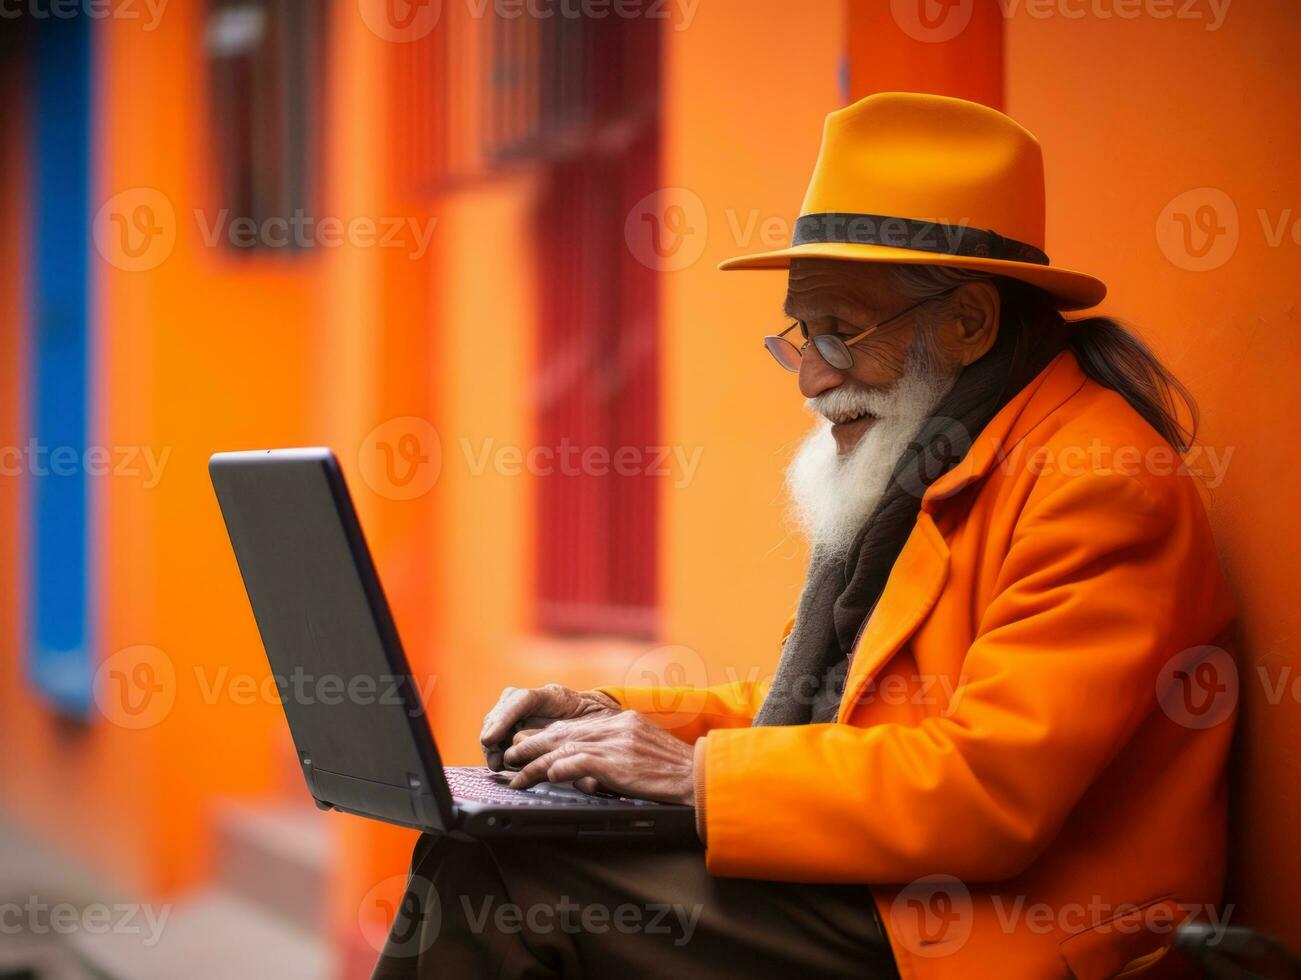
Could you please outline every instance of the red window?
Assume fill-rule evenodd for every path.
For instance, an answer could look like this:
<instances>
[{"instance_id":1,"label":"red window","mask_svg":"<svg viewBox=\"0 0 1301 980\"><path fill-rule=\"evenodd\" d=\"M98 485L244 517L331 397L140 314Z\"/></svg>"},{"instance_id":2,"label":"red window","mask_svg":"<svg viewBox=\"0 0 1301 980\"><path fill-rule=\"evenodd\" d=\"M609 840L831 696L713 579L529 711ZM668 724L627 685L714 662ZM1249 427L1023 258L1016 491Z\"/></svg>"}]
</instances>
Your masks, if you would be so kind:
<instances>
[{"instance_id":1,"label":"red window","mask_svg":"<svg viewBox=\"0 0 1301 980\"><path fill-rule=\"evenodd\" d=\"M540 171L544 187L533 230L541 289L540 332L534 389L539 445L550 450L555 465L539 477L536 529L537 626L544 632L649 636L656 631L658 368L656 272L635 260L624 238L625 218L636 204L657 188L659 168L659 35L665 22L655 17L499 16L469 17L462 8L446 5L435 29L399 54L400 136L411 186L447 191L491 172L523 167Z\"/></svg>"},{"instance_id":2,"label":"red window","mask_svg":"<svg viewBox=\"0 0 1301 980\"><path fill-rule=\"evenodd\" d=\"M659 405L657 273L635 259L624 238L625 218L636 204L658 186L658 24L655 20L589 21L584 73L591 103L583 107L588 122L570 157L551 164L538 237L543 302L537 383L539 443L578 459L578 465L541 478L538 502L538 624L549 632L648 636L656 633L657 507L658 479L654 470Z\"/></svg>"},{"instance_id":3,"label":"red window","mask_svg":"<svg viewBox=\"0 0 1301 980\"><path fill-rule=\"evenodd\" d=\"M206 219L224 232L218 239L223 246L244 249L280 248L288 251L309 247L314 240L305 222L315 217L318 193L326 37L325 8L309 0L209 0L205 29L211 132L209 155L213 161L212 213ZM237 232L241 222L252 226Z\"/></svg>"},{"instance_id":4,"label":"red window","mask_svg":"<svg viewBox=\"0 0 1301 980\"><path fill-rule=\"evenodd\" d=\"M655 630L657 511L656 479L650 468L657 436L658 390L656 281L654 274L633 259L623 241L623 217L648 192L646 159L653 160L653 132L614 159L582 158L556 166L542 214L543 225L555 230L540 251L545 294L536 391L539 442L567 464L540 478L537 521L539 626L550 631L649 635Z\"/></svg>"}]
</instances>

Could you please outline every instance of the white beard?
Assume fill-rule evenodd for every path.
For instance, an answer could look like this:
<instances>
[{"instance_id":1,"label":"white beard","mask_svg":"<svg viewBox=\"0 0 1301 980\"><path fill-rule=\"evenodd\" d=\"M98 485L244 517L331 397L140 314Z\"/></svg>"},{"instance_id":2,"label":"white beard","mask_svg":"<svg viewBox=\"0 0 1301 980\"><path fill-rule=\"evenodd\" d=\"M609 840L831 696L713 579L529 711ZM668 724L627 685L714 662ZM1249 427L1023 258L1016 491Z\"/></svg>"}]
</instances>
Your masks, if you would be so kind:
<instances>
[{"instance_id":1,"label":"white beard","mask_svg":"<svg viewBox=\"0 0 1301 980\"><path fill-rule=\"evenodd\" d=\"M894 469L909 444L957 378L933 375L920 357L910 356L905 372L888 390L870 389L856 385L843 385L805 402L818 419L811 434L803 441L787 470L786 479L793 520L815 549L829 555L844 555L882 497ZM848 455L839 456L831 430L832 420L850 419L868 412L877 417Z\"/></svg>"}]
</instances>

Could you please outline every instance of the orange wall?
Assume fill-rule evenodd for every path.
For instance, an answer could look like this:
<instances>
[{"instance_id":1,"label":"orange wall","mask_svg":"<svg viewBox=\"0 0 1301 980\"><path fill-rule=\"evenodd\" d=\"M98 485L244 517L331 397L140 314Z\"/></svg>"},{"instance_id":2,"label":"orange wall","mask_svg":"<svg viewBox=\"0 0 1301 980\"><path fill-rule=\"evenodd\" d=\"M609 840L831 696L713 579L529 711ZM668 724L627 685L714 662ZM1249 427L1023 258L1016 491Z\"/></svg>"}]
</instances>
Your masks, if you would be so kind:
<instances>
[{"instance_id":1,"label":"orange wall","mask_svg":"<svg viewBox=\"0 0 1301 980\"><path fill-rule=\"evenodd\" d=\"M214 450L311 441L309 367L319 304L320 255L238 256L203 243L193 211L202 207L213 221L203 66L201 5L172 9L152 35L110 19L104 37L103 195L142 185L158 188L175 202L177 236L174 254L150 273L132 273L100 265L102 377L107 398L100 424L106 439L174 447L165 479L155 491L112 483L103 496L103 648L107 655L129 644L148 643L163 649L177 667L177 705L152 734L159 742L151 826L163 842L160 875L164 887L185 882L206 868L206 803L217 797L273 791L281 777L279 757L285 746L280 708L263 697L244 705L232 687L209 697L203 687L228 674L265 679L265 660L207 478L206 459Z\"/></svg>"},{"instance_id":2,"label":"orange wall","mask_svg":"<svg viewBox=\"0 0 1301 980\"><path fill-rule=\"evenodd\" d=\"M1003 109L1003 62L1005 23L999 0L974 0L968 3L934 3L929 0L895 0L877 3L848 1L846 5L848 25L848 72L851 101L879 91L925 92L972 100L995 108Z\"/></svg>"},{"instance_id":3,"label":"orange wall","mask_svg":"<svg viewBox=\"0 0 1301 980\"><path fill-rule=\"evenodd\" d=\"M172 207L156 213L175 234L175 248L156 268L130 272L92 253L96 295L93 442L170 452L160 484L150 488L143 477L104 477L91 482L97 651L103 659L140 644L159 649L173 672L175 704L150 728L130 730L101 715L84 728L61 725L20 685L0 688L0 723L6 743L23 745L23 765L6 771L5 799L20 820L112 879L145 891L174 888L195 880L207 868L206 807L212 797L273 791L281 778L278 753L284 750L283 720L278 706L264 700L245 706L221 683L223 676L265 676L265 663L206 476L206 458L213 450L264 444L295 444L310 439L307 366L315 342L317 259L241 261L204 244L193 210L208 207L199 5L173 5L151 33L138 20L109 18L97 22L99 161L94 205L142 187L161 193ZM94 814L95 833L86 833L86 814Z\"/></svg>"},{"instance_id":4,"label":"orange wall","mask_svg":"<svg viewBox=\"0 0 1301 980\"><path fill-rule=\"evenodd\" d=\"M788 244L820 140L823 116L843 103L838 77L846 39L842 4L791 4L773 0L719 0L702 4L690 29L670 34L667 57L664 186L672 189L665 203L682 205L693 229L663 277L663 441L689 454L699 451L699 465L689 485L662 489L664 641L685 648L650 657L649 667L666 683L675 664L687 682L720 682L775 667L781 626L795 605L803 576L803 547L786 530L780 485L788 455L809 424L792 378L775 367L762 347L761 337L780 324L786 277L779 273L719 273L715 264L730 255Z\"/></svg>"},{"instance_id":5,"label":"orange wall","mask_svg":"<svg viewBox=\"0 0 1301 980\"><path fill-rule=\"evenodd\" d=\"M1132 320L1201 400L1204 444L1232 456L1224 481L1209 493L1210 511L1242 611L1241 683L1243 711L1235 766L1235 899L1241 919L1277 931L1301 949L1301 854L1295 846L1295 818L1301 798L1301 704L1290 685L1277 700L1271 695L1301 671L1296 594L1301 523L1294 498L1301 471L1294 448L1299 429L1294 396L1301 353L1296 282L1301 248L1294 226L1301 214L1296 178L1301 126L1292 108L1301 85L1301 8L1292 0L1233 3L1218 30L1209 19L1013 17L1007 27L1007 109L1044 143L1048 181L1048 252L1057 261L1095 273L1111 286L1103 310ZM1199 207L1216 207L1215 224L1237 233L1236 252L1227 235L1200 261L1205 235L1186 244L1167 205L1175 210L1195 217ZM1281 242L1271 243L1274 225L1286 216L1291 223Z\"/></svg>"}]
</instances>

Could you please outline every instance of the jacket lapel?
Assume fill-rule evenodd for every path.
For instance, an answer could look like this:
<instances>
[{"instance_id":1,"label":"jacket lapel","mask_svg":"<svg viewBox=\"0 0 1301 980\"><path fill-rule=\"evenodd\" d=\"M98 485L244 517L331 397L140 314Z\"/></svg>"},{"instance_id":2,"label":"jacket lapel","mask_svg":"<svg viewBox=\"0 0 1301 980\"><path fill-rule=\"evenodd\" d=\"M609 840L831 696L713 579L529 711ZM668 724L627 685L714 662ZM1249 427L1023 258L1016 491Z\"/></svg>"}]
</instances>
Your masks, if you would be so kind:
<instances>
[{"instance_id":1,"label":"jacket lapel","mask_svg":"<svg viewBox=\"0 0 1301 980\"><path fill-rule=\"evenodd\" d=\"M955 468L934 482L925 494L915 526L894 565L881 596L857 644L837 719L843 724L868 684L919 628L937 602L947 582L951 560L949 548L933 517L959 492L984 478L995 464L1004 459L1038 425L1081 388L1086 380L1072 353L1061 353L990 421Z\"/></svg>"}]
</instances>

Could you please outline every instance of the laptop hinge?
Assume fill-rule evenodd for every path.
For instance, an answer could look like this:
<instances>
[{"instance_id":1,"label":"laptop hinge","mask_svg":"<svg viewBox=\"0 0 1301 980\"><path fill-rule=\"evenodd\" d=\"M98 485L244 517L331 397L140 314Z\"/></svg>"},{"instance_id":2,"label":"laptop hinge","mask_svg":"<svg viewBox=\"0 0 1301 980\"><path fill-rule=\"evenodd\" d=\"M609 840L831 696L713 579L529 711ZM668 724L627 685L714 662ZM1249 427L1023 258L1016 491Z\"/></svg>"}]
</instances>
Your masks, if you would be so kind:
<instances>
[{"instance_id":1,"label":"laptop hinge","mask_svg":"<svg viewBox=\"0 0 1301 980\"><path fill-rule=\"evenodd\" d=\"M423 778L408 772L406 776L413 812L422 825L430 827L443 825L438 813L436 803L429 787L425 786Z\"/></svg>"},{"instance_id":2,"label":"laptop hinge","mask_svg":"<svg viewBox=\"0 0 1301 980\"><path fill-rule=\"evenodd\" d=\"M317 807L323 810L333 809L332 805L320 797L316 784L311 753L300 749L298 753L306 784Z\"/></svg>"}]
</instances>

